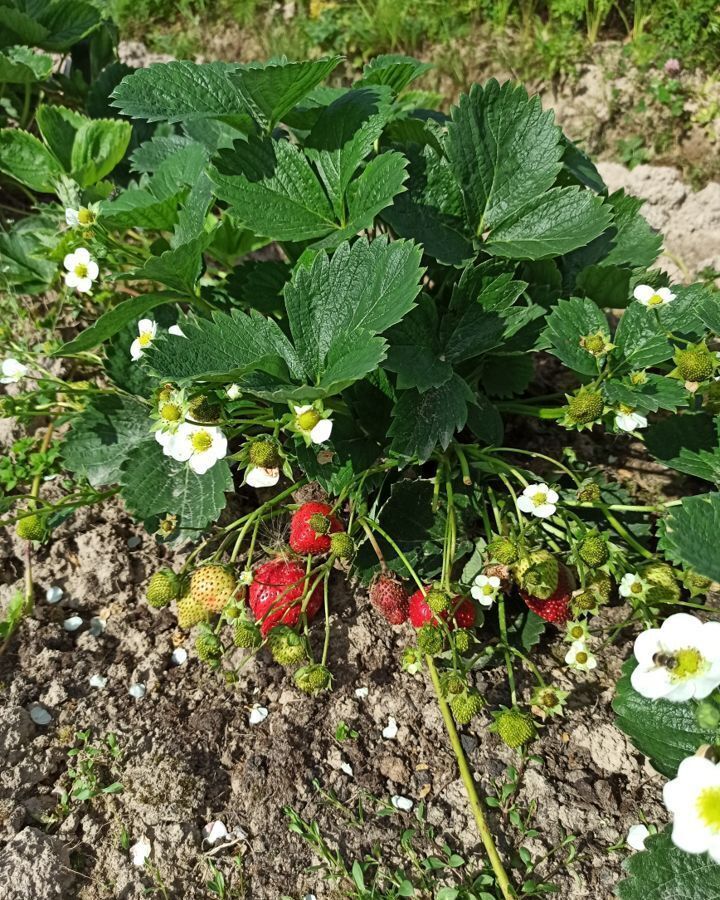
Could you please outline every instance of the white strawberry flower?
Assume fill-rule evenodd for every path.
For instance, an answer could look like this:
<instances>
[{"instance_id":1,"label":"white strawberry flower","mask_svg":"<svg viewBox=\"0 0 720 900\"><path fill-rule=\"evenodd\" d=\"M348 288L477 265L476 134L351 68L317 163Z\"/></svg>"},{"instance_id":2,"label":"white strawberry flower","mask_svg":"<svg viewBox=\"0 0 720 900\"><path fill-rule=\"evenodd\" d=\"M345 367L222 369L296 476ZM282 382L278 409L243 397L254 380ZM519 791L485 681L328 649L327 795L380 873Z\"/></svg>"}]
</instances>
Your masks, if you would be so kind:
<instances>
[{"instance_id":1,"label":"white strawberry flower","mask_svg":"<svg viewBox=\"0 0 720 900\"><path fill-rule=\"evenodd\" d=\"M304 405L298 406L292 405L295 417L295 426L311 443L321 444L330 439L333 424L329 417L311 405Z\"/></svg>"},{"instance_id":2,"label":"white strawberry flower","mask_svg":"<svg viewBox=\"0 0 720 900\"><path fill-rule=\"evenodd\" d=\"M65 213L65 220L67 225L71 227L85 227L91 225L95 220L97 216L98 204L93 204L89 207L80 206L78 209L66 208Z\"/></svg>"},{"instance_id":3,"label":"white strawberry flower","mask_svg":"<svg viewBox=\"0 0 720 900\"><path fill-rule=\"evenodd\" d=\"M29 368L16 359L12 358L6 358L2 363L0 368L2 372L2 377L0 377L0 383L5 384L16 383L26 376Z\"/></svg>"},{"instance_id":4,"label":"white strawberry flower","mask_svg":"<svg viewBox=\"0 0 720 900\"><path fill-rule=\"evenodd\" d=\"M542 518L550 517L556 512L559 496L556 491L550 488L544 483L537 483L526 486L518 500L518 506L521 511Z\"/></svg>"},{"instance_id":5,"label":"white strawberry flower","mask_svg":"<svg viewBox=\"0 0 720 900\"><path fill-rule=\"evenodd\" d=\"M224 458L227 453L227 438L217 426L197 425L186 422L180 425L167 444L163 446L164 454L180 462L187 462L192 470L197 474L204 474L219 460Z\"/></svg>"},{"instance_id":6,"label":"white strawberry flower","mask_svg":"<svg viewBox=\"0 0 720 900\"><path fill-rule=\"evenodd\" d=\"M564 639L570 643L587 641L589 637L589 632L587 624L583 621L571 621L566 624L566 633Z\"/></svg>"},{"instance_id":7,"label":"white strawberry flower","mask_svg":"<svg viewBox=\"0 0 720 900\"><path fill-rule=\"evenodd\" d=\"M633 294L634 298L647 307L658 307L664 305L673 301L676 296L669 288L665 287L655 288L649 285L642 284L635 287Z\"/></svg>"},{"instance_id":8,"label":"white strawberry flower","mask_svg":"<svg viewBox=\"0 0 720 900\"><path fill-rule=\"evenodd\" d=\"M252 466L247 468L245 480L248 485L256 488L260 488L273 486L278 483L280 476L280 471L278 467L274 467L266 468L258 466Z\"/></svg>"},{"instance_id":9,"label":"white strawberry flower","mask_svg":"<svg viewBox=\"0 0 720 900\"><path fill-rule=\"evenodd\" d=\"M672 702L683 702L693 699L705 699L720 683L720 622L703 622L694 616L684 613L677 613L668 617L660 628L648 629L637 636L634 646L634 655L638 663L631 676L631 685L642 696L652 699L663 698Z\"/></svg>"},{"instance_id":10,"label":"white strawberry flower","mask_svg":"<svg viewBox=\"0 0 720 900\"><path fill-rule=\"evenodd\" d=\"M138 323L138 336L132 343L130 349L131 359L136 360L141 358L144 352L150 345L155 338L157 331L157 323L150 319L141 319Z\"/></svg>"},{"instance_id":11,"label":"white strawberry flower","mask_svg":"<svg viewBox=\"0 0 720 900\"><path fill-rule=\"evenodd\" d=\"M633 597L637 599L642 599L646 592L648 587L647 583L636 573L627 573L622 576L618 590L621 597L628 598Z\"/></svg>"},{"instance_id":12,"label":"white strawberry flower","mask_svg":"<svg viewBox=\"0 0 720 900\"><path fill-rule=\"evenodd\" d=\"M666 807L673 816L672 841L679 849L690 854L708 853L713 862L720 863L720 765L700 756L693 756L682 761L678 769L677 776L665 785L663 791L663 800Z\"/></svg>"},{"instance_id":13,"label":"white strawberry flower","mask_svg":"<svg viewBox=\"0 0 720 900\"><path fill-rule=\"evenodd\" d=\"M241 390L239 384L233 383L227 387L225 392L228 399L232 401L239 399L241 395Z\"/></svg>"},{"instance_id":14,"label":"white strawberry flower","mask_svg":"<svg viewBox=\"0 0 720 900\"><path fill-rule=\"evenodd\" d=\"M584 641L574 641L571 645L569 650L564 660L571 668L582 671L589 671L596 668L597 664L597 660L588 648Z\"/></svg>"},{"instance_id":15,"label":"white strawberry flower","mask_svg":"<svg viewBox=\"0 0 720 900\"><path fill-rule=\"evenodd\" d=\"M244 586L248 587L253 584L254 577L252 569L244 569L240 574L238 579L240 584Z\"/></svg>"},{"instance_id":16,"label":"white strawberry flower","mask_svg":"<svg viewBox=\"0 0 720 900\"><path fill-rule=\"evenodd\" d=\"M647 418L630 407L621 405L615 415L614 423L617 429L628 432L646 428L648 424Z\"/></svg>"},{"instance_id":17,"label":"white strawberry flower","mask_svg":"<svg viewBox=\"0 0 720 900\"><path fill-rule=\"evenodd\" d=\"M490 608L496 599L501 585L500 578L494 575L490 576L483 574L479 574L474 580L471 589L471 595L475 599L484 607Z\"/></svg>"},{"instance_id":18,"label":"white strawberry flower","mask_svg":"<svg viewBox=\"0 0 720 900\"><path fill-rule=\"evenodd\" d=\"M69 288L74 288L80 293L87 293L91 292L94 281L98 278L99 270L97 263L92 259L89 251L82 246L72 253L66 255L63 262L64 267L67 271L64 274L65 285Z\"/></svg>"}]
</instances>

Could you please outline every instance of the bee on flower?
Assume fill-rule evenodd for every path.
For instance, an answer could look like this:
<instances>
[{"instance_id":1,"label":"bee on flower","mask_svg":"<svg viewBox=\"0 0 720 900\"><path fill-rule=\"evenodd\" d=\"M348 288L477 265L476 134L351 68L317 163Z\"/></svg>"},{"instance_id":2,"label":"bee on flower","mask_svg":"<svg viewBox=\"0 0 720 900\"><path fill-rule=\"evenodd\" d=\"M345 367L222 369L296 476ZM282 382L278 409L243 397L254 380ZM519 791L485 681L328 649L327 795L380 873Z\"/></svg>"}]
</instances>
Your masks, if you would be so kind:
<instances>
[{"instance_id":1,"label":"bee on flower","mask_svg":"<svg viewBox=\"0 0 720 900\"><path fill-rule=\"evenodd\" d=\"M99 268L97 264L92 258L89 251L85 247L80 247L72 253L66 254L63 263L65 269L64 280L67 287L76 290L80 293L91 293L93 282L98 278Z\"/></svg>"},{"instance_id":2,"label":"bee on flower","mask_svg":"<svg viewBox=\"0 0 720 900\"><path fill-rule=\"evenodd\" d=\"M518 507L523 512L541 518L546 518L555 514L557 507L556 505L559 499L557 492L544 483L530 484L525 488L518 500Z\"/></svg>"}]
</instances>

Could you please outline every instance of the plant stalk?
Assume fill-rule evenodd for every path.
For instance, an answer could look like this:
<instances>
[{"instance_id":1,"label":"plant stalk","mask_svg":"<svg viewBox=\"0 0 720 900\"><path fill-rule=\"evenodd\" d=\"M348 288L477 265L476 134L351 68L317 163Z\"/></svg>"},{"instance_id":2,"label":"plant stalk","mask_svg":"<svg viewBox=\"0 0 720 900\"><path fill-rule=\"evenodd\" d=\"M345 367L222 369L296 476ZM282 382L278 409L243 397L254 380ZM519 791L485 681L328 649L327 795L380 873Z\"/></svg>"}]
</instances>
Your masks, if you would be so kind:
<instances>
[{"instance_id":1,"label":"plant stalk","mask_svg":"<svg viewBox=\"0 0 720 900\"><path fill-rule=\"evenodd\" d=\"M483 810L482 804L478 795L476 784L462 746L451 712L441 690L438 673L432 657L427 656L426 661L446 728L458 765L472 811L485 849L504 900L513 900L516 896L497 849Z\"/></svg>"}]
</instances>

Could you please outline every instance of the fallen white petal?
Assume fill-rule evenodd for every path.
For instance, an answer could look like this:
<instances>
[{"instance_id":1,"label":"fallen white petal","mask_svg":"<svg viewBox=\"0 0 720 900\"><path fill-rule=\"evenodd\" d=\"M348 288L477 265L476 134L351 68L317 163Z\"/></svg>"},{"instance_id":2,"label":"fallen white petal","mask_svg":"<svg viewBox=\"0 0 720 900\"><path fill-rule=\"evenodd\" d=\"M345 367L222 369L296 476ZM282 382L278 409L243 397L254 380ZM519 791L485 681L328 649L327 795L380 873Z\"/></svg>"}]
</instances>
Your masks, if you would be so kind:
<instances>
[{"instance_id":1,"label":"fallen white petal","mask_svg":"<svg viewBox=\"0 0 720 900\"><path fill-rule=\"evenodd\" d=\"M101 689L105 687L108 681L107 677L95 674L89 678L89 683L92 687Z\"/></svg>"},{"instance_id":2,"label":"fallen white petal","mask_svg":"<svg viewBox=\"0 0 720 900\"><path fill-rule=\"evenodd\" d=\"M46 601L51 604L57 603L62 597L64 593L62 588L56 585L49 587L46 591Z\"/></svg>"},{"instance_id":3,"label":"fallen white petal","mask_svg":"<svg viewBox=\"0 0 720 900\"><path fill-rule=\"evenodd\" d=\"M68 618L64 620L63 625L64 629L69 632L73 632L80 628L83 623L83 619L79 616L75 615Z\"/></svg>"},{"instance_id":4,"label":"fallen white petal","mask_svg":"<svg viewBox=\"0 0 720 900\"><path fill-rule=\"evenodd\" d=\"M355 690L355 696L359 699L363 699L367 698L369 691L368 687L360 687Z\"/></svg>"},{"instance_id":5,"label":"fallen white petal","mask_svg":"<svg viewBox=\"0 0 720 900\"><path fill-rule=\"evenodd\" d=\"M635 824L629 828L626 840L627 845L635 850L640 851L645 850L645 841L650 832L644 824Z\"/></svg>"},{"instance_id":6,"label":"fallen white petal","mask_svg":"<svg viewBox=\"0 0 720 900\"><path fill-rule=\"evenodd\" d=\"M91 618L90 623L90 633L93 637L97 637L101 635L106 629L106 621L100 617L96 616Z\"/></svg>"},{"instance_id":7,"label":"fallen white petal","mask_svg":"<svg viewBox=\"0 0 720 900\"><path fill-rule=\"evenodd\" d=\"M256 704L252 708L249 715L249 724L254 725L262 723L269 715L267 708L265 708Z\"/></svg>"},{"instance_id":8,"label":"fallen white petal","mask_svg":"<svg viewBox=\"0 0 720 900\"><path fill-rule=\"evenodd\" d=\"M48 724L52 721L52 717L48 710L39 704L34 704L29 708L30 717L35 724L44 726Z\"/></svg>"},{"instance_id":9,"label":"fallen white petal","mask_svg":"<svg viewBox=\"0 0 720 900\"><path fill-rule=\"evenodd\" d=\"M397 723L394 717L390 716L388 718L388 725L383 729L382 734L383 738L390 740L394 739L397 735L398 731Z\"/></svg>"},{"instance_id":10,"label":"fallen white petal","mask_svg":"<svg viewBox=\"0 0 720 900\"><path fill-rule=\"evenodd\" d=\"M340 765L340 769L349 776L353 776L353 769L350 764L346 762L342 762Z\"/></svg>"},{"instance_id":11,"label":"fallen white petal","mask_svg":"<svg viewBox=\"0 0 720 900\"><path fill-rule=\"evenodd\" d=\"M391 798L392 805L397 809L403 811L410 811L413 807L413 801L410 799L400 795L393 795Z\"/></svg>"},{"instance_id":12,"label":"fallen white petal","mask_svg":"<svg viewBox=\"0 0 720 900\"><path fill-rule=\"evenodd\" d=\"M151 845L147 838L143 837L134 844L130 849L130 853L133 865L140 867L144 866L145 863L151 852Z\"/></svg>"},{"instance_id":13,"label":"fallen white petal","mask_svg":"<svg viewBox=\"0 0 720 900\"><path fill-rule=\"evenodd\" d=\"M136 699L140 699L144 697L146 693L146 686L141 683L137 683L132 685L129 689L129 694Z\"/></svg>"},{"instance_id":14,"label":"fallen white petal","mask_svg":"<svg viewBox=\"0 0 720 900\"><path fill-rule=\"evenodd\" d=\"M184 647L179 647L174 650L171 656L171 660L172 664L178 666L183 665L187 661L188 655L187 651Z\"/></svg>"},{"instance_id":15,"label":"fallen white petal","mask_svg":"<svg viewBox=\"0 0 720 900\"><path fill-rule=\"evenodd\" d=\"M213 845L219 841L228 837L228 831L224 823L218 820L216 820L205 825L202 830L204 839L208 844Z\"/></svg>"},{"instance_id":16,"label":"fallen white petal","mask_svg":"<svg viewBox=\"0 0 720 900\"><path fill-rule=\"evenodd\" d=\"M308 894L304 896L303 900L317 900L316 896L313 894Z\"/></svg>"}]
</instances>

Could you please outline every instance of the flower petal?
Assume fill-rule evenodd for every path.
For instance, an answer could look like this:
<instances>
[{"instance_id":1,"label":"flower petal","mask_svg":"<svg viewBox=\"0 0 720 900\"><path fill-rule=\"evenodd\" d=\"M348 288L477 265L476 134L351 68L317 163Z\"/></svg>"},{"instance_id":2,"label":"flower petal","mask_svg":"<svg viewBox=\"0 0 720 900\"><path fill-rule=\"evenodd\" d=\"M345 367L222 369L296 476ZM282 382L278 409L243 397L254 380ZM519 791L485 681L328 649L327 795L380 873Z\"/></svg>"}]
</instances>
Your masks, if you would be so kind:
<instances>
[{"instance_id":1,"label":"flower petal","mask_svg":"<svg viewBox=\"0 0 720 900\"><path fill-rule=\"evenodd\" d=\"M319 444L323 443L329 439L332 432L333 424L330 419L320 419L310 432L310 437L313 443Z\"/></svg>"}]
</instances>

